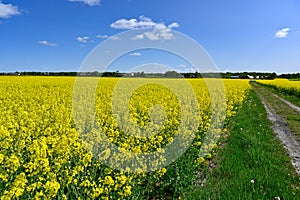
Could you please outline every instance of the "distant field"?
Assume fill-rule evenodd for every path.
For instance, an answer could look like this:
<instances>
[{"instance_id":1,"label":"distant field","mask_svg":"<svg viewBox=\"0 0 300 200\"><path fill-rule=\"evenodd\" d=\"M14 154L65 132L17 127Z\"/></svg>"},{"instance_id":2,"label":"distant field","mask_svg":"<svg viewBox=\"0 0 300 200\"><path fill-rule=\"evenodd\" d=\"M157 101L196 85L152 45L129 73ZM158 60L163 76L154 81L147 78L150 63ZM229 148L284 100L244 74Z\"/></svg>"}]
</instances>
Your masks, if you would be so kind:
<instances>
[{"instance_id":1,"label":"distant field","mask_svg":"<svg viewBox=\"0 0 300 200\"><path fill-rule=\"evenodd\" d=\"M300 81L291 80L285 79L276 79L272 80L258 80L257 82L268 86L271 87L276 90L280 92L286 93L287 94L296 96L300 98Z\"/></svg>"}]
</instances>

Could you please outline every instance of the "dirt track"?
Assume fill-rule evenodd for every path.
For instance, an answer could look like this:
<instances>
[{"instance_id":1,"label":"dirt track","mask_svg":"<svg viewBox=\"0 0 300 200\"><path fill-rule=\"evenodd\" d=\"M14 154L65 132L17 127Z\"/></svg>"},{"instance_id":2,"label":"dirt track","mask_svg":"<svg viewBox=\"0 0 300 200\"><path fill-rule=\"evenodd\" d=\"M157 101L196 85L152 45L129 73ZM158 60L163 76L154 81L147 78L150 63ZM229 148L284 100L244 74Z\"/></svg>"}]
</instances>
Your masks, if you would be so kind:
<instances>
[{"instance_id":1,"label":"dirt track","mask_svg":"<svg viewBox=\"0 0 300 200\"><path fill-rule=\"evenodd\" d=\"M277 114L276 113L274 109L267 101L265 96L264 96L262 91L266 89L254 83L253 87L260 98L266 110L268 115L268 119L273 123L272 127L277 136L281 141L284 147L287 151L290 157L291 157L291 161L298 174L300 174L300 146L293 132L291 132L285 119L285 118ZM300 108L274 94L273 93L273 98L278 98L283 102L293 109L300 113Z\"/></svg>"},{"instance_id":2,"label":"dirt track","mask_svg":"<svg viewBox=\"0 0 300 200\"><path fill-rule=\"evenodd\" d=\"M284 99L283 99L277 95L275 94L272 95L279 99L283 102L285 103L291 108L296 111L300 114L300 107L297 106Z\"/></svg>"}]
</instances>

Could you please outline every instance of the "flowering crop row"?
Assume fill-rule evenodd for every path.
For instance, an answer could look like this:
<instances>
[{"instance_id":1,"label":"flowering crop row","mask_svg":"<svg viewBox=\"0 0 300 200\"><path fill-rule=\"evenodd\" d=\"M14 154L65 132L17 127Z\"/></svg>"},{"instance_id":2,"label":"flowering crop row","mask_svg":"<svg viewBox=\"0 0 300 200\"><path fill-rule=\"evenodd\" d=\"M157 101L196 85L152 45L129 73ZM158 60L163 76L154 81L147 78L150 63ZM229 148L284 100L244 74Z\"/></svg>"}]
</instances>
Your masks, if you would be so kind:
<instances>
[{"instance_id":1,"label":"flowering crop row","mask_svg":"<svg viewBox=\"0 0 300 200\"><path fill-rule=\"evenodd\" d=\"M256 81L258 82L265 85L269 86L277 90L288 94L293 95L300 97L300 81L291 81L287 79L275 79L273 80L260 80Z\"/></svg>"},{"instance_id":2,"label":"flowering crop row","mask_svg":"<svg viewBox=\"0 0 300 200\"><path fill-rule=\"evenodd\" d=\"M219 98L218 92L211 94L202 79L194 79L188 80L193 92L183 98L178 97L181 91L183 80L170 79L161 81L167 85L172 85L174 90L154 82L143 85L143 79L123 79L122 84L126 86L121 90L115 90L120 79L108 78L102 78L99 83L93 96L95 103L94 109L95 115L86 115L82 117L79 113L93 113L86 104L73 104L81 98L88 97L89 81L94 82L95 78L79 78L87 83L86 87L79 88L81 96L74 96L76 78L50 77L0 77L0 199L24 198L43 199L111 199L142 198L158 197L167 193L177 195L187 186L191 183L195 170L212 155L199 156L200 149L209 150L217 147L217 143L208 143L204 145L204 138L212 123L212 101ZM224 80L226 95L226 104L219 104L216 109L224 106L227 118L232 116L241 105L250 86L247 80ZM183 123L185 127L192 127L197 124L195 133L183 132L181 147L188 146L187 151L178 156L177 160L170 160L170 165L163 166L164 161L169 159L163 148L175 142ZM134 89L128 100L123 89L135 84L143 86ZM125 154L116 154L104 142L105 139L116 146L118 151ZM136 160L130 160L130 155L152 155L151 160L140 157ZM192 105L192 94L197 98L197 107L190 107L184 104ZM214 128L213 133L217 135L223 130ZM103 135L99 135L95 126L100 127ZM194 134L191 143L186 141ZM143 163L138 159L143 159L149 163ZM134 171L130 171L130 167L136 167ZM115 105L111 98L115 97ZM121 166L127 166L123 171ZM175 95L175 90L180 92Z\"/></svg>"}]
</instances>

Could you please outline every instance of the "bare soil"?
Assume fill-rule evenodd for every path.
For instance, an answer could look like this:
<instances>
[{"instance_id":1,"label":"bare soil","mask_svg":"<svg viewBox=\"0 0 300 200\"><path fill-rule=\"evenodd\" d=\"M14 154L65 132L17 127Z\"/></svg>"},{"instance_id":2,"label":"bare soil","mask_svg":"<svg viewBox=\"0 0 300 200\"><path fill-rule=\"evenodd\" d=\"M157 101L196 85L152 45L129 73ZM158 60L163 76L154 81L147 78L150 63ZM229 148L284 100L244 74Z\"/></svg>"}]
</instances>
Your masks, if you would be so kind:
<instances>
[{"instance_id":1,"label":"bare soil","mask_svg":"<svg viewBox=\"0 0 300 200\"><path fill-rule=\"evenodd\" d=\"M257 84L253 84L253 87L257 93L261 100L267 112L268 116L268 118L273 124L272 128L275 133L280 140L287 152L291 158L292 165L293 165L297 173L300 174L300 146L297 140L297 138L295 134L291 131L286 120L283 116L277 114L275 110L271 104L267 101L270 101L270 98L277 98L281 101L288 105L291 108L299 113L300 113L300 108L294 105L286 100L279 97L275 94L274 93L271 97L270 95L265 95L267 89L263 88Z\"/></svg>"},{"instance_id":2,"label":"bare soil","mask_svg":"<svg viewBox=\"0 0 300 200\"><path fill-rule=\"evenodd\" d=\"M284 99L275 94L272 95L274 96L286 104L291 108L296 111L300 114L300 107L299 107Z\"/></svg>"}]
</instances>

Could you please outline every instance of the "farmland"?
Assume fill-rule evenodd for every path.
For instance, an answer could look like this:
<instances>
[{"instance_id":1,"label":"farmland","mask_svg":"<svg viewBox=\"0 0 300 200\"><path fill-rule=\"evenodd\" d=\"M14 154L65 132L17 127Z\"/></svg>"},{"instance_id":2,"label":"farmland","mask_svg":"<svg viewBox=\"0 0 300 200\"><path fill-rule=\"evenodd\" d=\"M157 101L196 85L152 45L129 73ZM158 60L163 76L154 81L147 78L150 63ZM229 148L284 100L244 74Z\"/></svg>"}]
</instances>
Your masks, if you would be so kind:
<instances>
[{"instance_id":1,"label":"farmland","mask_svg":"<svg viewBox=\"0 0 300 200\"><path fill-rule=\"evenodd\" d=\"M277 79L273 80L263 80L257 81L257 82L265 85L272 88L273 89L278 91L279 92L294 96L295 96L299 98L300 96L300 81L291 81L287 79Z\"/></svg>"},{"instance_id":2,"label":"farmland","mask_svg":"<svg viewBox=\"0 0 300 200\"><path fill-rule=\"evenodd\" d=\"M197 119L198 125L194 137L185 153L178 159L170 165L154 169L147 173L142 169L133 171L119 170L108 166L101 162L110 157L116 159L106 147L97 151L98 158L92 152L89 142L102 140L97 138L87 140L82 138L94 136L90 131L82 135L82 126L76 127L72 110L73 92L76 78L48 77L0 77L0 84L0 134L0 195L2 199L21 198L49 199L54 198L72 199L77 198L85 199L90 198L113 199L136 198L152 198L179 197L190 184L195 177L195 172L210 158L211 153L199 158L200 149L218 149L217 143L211 143L211 147L201 145L211 124L210 109L211 103L205 82L201 79L188 80L198 101L199 115ZM180 123L185 120L180 116L181 112L178 98L167 88L158 84L146 84L136 90L129 101L129 109L130 117L136 126L144 127L151 122L149 113L154 105L160 104L165 110L158 108L165 116L165 125L157 134L146 137L128 135L125 131L135 131L134 129L122 130L117 126L118 119L112 115L110 100L114 89L119 79L101 79L95 95L97 122L102 128L109 141L115 144L123 151L138 153L158 151L168 144L173 142ZM225 124L233 116L242 104L250 88L249 82L244 80L228 80L224 81L226 91L226 111L227 117ZM124 84L133 84L139 82L139 78L124 80ZM178 80L171 79L162 81L172 81L172 85L179 87L183 84ZM124 158L120 158L113 163L120 163ZM225 130L214 130L219 134ZM157 130L154 125L150 131ZM94 120L85 120L89 122Z\"/></svg>"},{"instance_id":3,"label":"farmland","mask_svg":"<svg viewBox=\"0 0 300 200\"><path fill-rule=\"evenodd\" d=\"M300 1L291 0L281 1L163 1L135 1L81 0L43 1L0 1L0 34L1 38L0 57L0 200L185 200L254 200L300 200L300 81L299 60L300 44L299 15Z\"/></svg>"},{"instance_id":4,"label":"farmland","mask_svg":"<svg viewBox=\"0 0 300 200\"><path fill-rule=\"evenodd\" d=\"M0 195L1 199L162 199L201 199L209 197L214 199L225 198L254 198L269 199L277 196L292 199L299 194L299 178L279 141L273 133L265 111L253 88L248 80L186 79L108 78L53 77L8 76L0 78ZM292 119L297 124L297 112ZM278 107L283 111L289 108ZM266 93L260 88L260 94ZM277 103L271 105L276 106L281 104Z\"/></svg>"}]
</instances>

